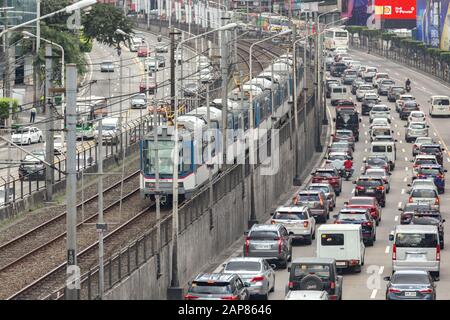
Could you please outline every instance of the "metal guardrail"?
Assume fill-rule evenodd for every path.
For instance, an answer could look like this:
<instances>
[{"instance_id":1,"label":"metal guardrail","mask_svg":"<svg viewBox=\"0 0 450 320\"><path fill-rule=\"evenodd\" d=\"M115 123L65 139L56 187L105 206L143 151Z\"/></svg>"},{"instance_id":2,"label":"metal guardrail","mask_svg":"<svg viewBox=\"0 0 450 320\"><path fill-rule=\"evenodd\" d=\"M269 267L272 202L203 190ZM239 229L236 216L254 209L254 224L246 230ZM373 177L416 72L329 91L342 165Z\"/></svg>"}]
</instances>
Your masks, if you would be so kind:
<instances>
[{"instance_id":1,"label":"metal guardrail","mask_svg":"<svg viewBox=\"0 0 450 320\"><path fill-rule=\"evenodd\" d=\"M0 177L0 190L6 190L7 187L11 188L9 205L5 193L3 201L0 207L11 205L30 196L34 193L46 188L45 173L45 169L41 169L28 176L10 176L10 180L8 185L7 177ZM152 125L152 118L149 114L139 119L133 120L124 125L120 134L116 136L118 140L116 144L104 144L105 148L104 152L105 160L116 156L120 156L123 150L140 141L145 133L149 131ZM85 142L77 147L77 172L81 172L97 164L98 154L98 148L103 145L94 140L90 140ZM65 179L66 157L63 154L55 156L54 168L55 172L54 181L56 183Z\"/></svg>"}]
</instances>

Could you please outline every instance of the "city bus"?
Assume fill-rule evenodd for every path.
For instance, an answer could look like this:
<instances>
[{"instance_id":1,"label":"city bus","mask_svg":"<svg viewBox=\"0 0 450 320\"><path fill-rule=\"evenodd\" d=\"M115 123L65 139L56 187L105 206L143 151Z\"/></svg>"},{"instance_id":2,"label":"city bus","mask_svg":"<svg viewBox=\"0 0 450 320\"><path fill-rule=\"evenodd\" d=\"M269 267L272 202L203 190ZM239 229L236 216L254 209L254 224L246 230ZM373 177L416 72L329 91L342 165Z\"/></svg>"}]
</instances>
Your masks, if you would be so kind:
<instances>
[{"instance_id":1,"label":"city bus","mask_svg":"<svg viewBox=\"0 0 450 320\"><path fill-rule=\"evenodd\" d=\"M348 48L349 37L348 32L348 31L343 29L337 28L333 28L331 29L327 29L324 34L325 34L324 38L325 48L329 50L334 50L338 47L341 47Z\"/></svg>"}]
</instances>

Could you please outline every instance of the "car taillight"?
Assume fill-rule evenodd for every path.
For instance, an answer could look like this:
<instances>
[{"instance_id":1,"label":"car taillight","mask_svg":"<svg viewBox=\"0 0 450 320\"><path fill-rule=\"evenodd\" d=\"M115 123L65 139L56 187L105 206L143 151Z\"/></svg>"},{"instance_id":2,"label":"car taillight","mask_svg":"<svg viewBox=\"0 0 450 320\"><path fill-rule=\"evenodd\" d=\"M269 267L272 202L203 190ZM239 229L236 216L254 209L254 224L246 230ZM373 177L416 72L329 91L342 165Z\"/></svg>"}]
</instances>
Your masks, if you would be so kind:
<instances>
[{"instance_id":1,"label":"car taillight","mask_svg":"<svg viewBox=\"0 0 450 320\"><path fill-rule=\"evenodd\" d=\"M441 174L437 176L438 178L443 179L444 179L444 175Z\"/></svg>"},{"instance_id":2,"label":"car taillight","mask_svg":"<svg viewBox=\"0 0 450 320\"><path fill-rule=\"evenodd\" d=\"M335 282L330 282L330 288L333 289L335 288Z\"/></svg>"},{"instance_id":3,"label":"car taillight","mask_svg":"<svg viewBox=\"0 0 450 320\"><path fill-rule=\"evenodd\" d=\"M262 276L257 276L253 278L253 280L252 278L250 282L259 282L264 280L264 277Z\"/></svg>"},{"instance_id":4,"label":"car taillight","mask_svg":"<svg viewBox=\"0 0 450 320\"><path fill-rule=\"evenodd\" d=\"M408 203L412 203L413 202L413 198L411 196L410 198L409 196Z\"/></svg>"},{"instance_id":5,"label":"car taillight","mask_svg":"<svg viewBox=\"0 0 450 320\"><path fill-rule=\"evenodd\" d=\"M246 244L245 242L246 248L246 254L248 257L249 251L249 239L247 236L246 240Z\"/></svg>"},{"instance_id":6,"label":"car taillight","mask_svg":"<svg viewBox=\"0 0 450 320\"><path fill-rule=\"evenodd\" d=\"M307 228L309 225L309 221L304 221L303 224L304 228Z\"/></svg>"},{"instance_id":7,"label":"car taillight","mask_svg":"<svg viewBox=\"0 0 450 320\"><path fill-rule=\"evenodd\" d=\"M364 190L364 186L356 186L356 189L359 190Z\"/></svg>"},{"instance_id":8,"label":"car taillight","mask_svg":"<svg viewBox=\"0 0 450 320\"><path fill-rule=\"evenodd\" d=\"M282 242L280 238L278 241L278 250L279 254L281 254L282 246Z\"/></svg>"},{"instance_id":9,"label":"car taillight","mask_svg":"<svg viewBox=\"0 0 450 320\"><path fill-rule=\"evenodd\" d=\"M199 298L199 297L188 294L186 295L185 296L185 300L194 300Z\"/></svg>"},{"instance_id":10,"label":"car taillight","mask_svg":"<svg viewBox=\"0 0 450 320\"><path fill-rule=\"evenodd\" d=\"M418 291L423 294L428 294L433 292L431 288L426 288L428 289L422 289Z\"/></svg>"},{"instance_id":11,"label":"car taillight","mask_svg":"<svg viewBox=\"0 0 450 320\"><path fill-rule=\"evenodd\" d=\"M329 300L337 300L337 295L329 295Z\"/></svg>"},{"instance_id":12,"label":"car taillight","mask_svg":"<svg viewBox=\"0 0 450 320\"><path fill-rule=\"evenodd\" d=\"M392 251L392 260L396 260L396 246L394 243Z\"/></svg>"},{"instance_id":13,"label":"car taillight","mask_svg":"<svg viewBox=\"0 0 450 320\"><path fill-rule=\"evenodd\" d=\"M364 226L370 226L371 227L372 226L372 222L368 221L361 224Z\"/></svg>"},{"instance_id":14,"label":"car taillight","mask_svg":"<svg viewBox=\"0 0 450 320\"><path fill-rule=\"evenodd\" d=\"M440 203L440 202L439 198L436 198L435 201L435 205L439 205Z\"/></svg>"},{"instance_id":15,"label":"car taillight","mask_svg":"<svg viewBox=\"0 0 450 320\"><path fill-rule=\"evenodd\" d=\"M229 296L221 297L222 300L238 300L238 296L234 296L233 294L233 296Z\"/></svg>"},{"instance_id":16,"label":"car taillight","mask_svg":"<svg viewBox=\"0 0 450 320\"><path fill-rule=\"evenodd\" d=\"M271 220L271 224L275 224L277 223L273 220Z\"/></svg>"},{"instance_id":17,"label":"car taillight","mask_svg":"<svg viewBox=\"0 0 450 320\"><path fill-rule=\"evenodd\" d=\"M390 292L388 293L400 293L401 291L397 289L391 288L390 287L388 291Z\"/></svg>"},{"instance_id":18,"label":"car taillight","mask_svg":"<svg viewBox=\"0 0 450 320\"><path fill-rule=\"evenodd\" d=\"M439 261L440 261L440 245L437 245L436 248L436 260Z\"/></svg>"},{"instance_id":19,"label":"car taillight","mask_svg":"<svg viewBox=\"0 0 450 320\"><path fill-rule=\"evenodd\" d=\"M382 190L380 191L384 190L384 186L379 186L375 188L377 189L375 190Z\"/></svg>"},{"instance_id":20,"label":"car taillight","mask_svg":"<svg viewBox=\"0 0 450 320\"><path fill-rule=\"evenodd\" d=\"M334 221L334 224L341 224L342 222L338 220Z\"/></svg>"},{"instance_id":21,"label":"car taillight","mask_svg":"<svg viewBox=\"0 0 450 320\"><path fill-rule=\"evenodd\" d=\"M294 286L294 283L292 282L288 282L288 286L291 290Z\"/></svg>"}]
</instances>

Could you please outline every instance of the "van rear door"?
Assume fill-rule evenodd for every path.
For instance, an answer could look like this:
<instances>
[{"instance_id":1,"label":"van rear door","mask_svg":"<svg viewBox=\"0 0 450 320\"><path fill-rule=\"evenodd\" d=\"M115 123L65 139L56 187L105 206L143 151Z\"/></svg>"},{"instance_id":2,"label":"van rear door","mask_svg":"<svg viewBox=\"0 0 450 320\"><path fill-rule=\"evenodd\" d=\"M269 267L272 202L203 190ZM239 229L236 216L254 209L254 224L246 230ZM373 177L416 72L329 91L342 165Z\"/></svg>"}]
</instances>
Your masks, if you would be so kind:
<instances>
[{"instance_id":1,"label":"van rear door","mask_svg":"<svg viewBox=\"0 0 450 320\"><path fill-rule=\"evenodd\" d=\"M347 255L345 245L346 244L345 237L345 233L336 231L337 232L326 232L321 234L320 243L320 249L319 256L325 258L333 258L338 261L347 260ZM339 266L339 263L336 264Z\"/></svg>"},{"instance_id":2,"label":"van rear door","mask_svg":"<svg viewBox=\"0 0 450 320\"><path fill-rule=\"evenodd\" d=\"M395 241L396 251L396 257L397 261L402 261L421 264L432 261L436 261L436 249L439 244L438 240L438 236L437 232L435 233L415 232L417 233L404 232L406 233L397 233Z\"/></svg>"}]
</instances>

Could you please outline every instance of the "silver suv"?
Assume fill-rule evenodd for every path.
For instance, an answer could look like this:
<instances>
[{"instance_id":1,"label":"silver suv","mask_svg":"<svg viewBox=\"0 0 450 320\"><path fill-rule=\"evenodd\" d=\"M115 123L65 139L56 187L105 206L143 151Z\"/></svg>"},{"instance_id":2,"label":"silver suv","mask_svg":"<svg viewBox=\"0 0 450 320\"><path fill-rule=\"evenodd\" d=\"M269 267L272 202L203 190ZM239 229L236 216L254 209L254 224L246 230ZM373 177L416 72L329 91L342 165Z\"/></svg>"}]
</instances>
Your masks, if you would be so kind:
<instances>
[{"instance_id":1,"label":"silver suv","mask_svg":"<svg viewBox=\"0 0 450 320\"><path fill-rule=\"evenodd\" d=\"M248 290L249 284L245 284L237 274L220 274L214 273L212 274L199 274L190 284L187 294L185 296L185 300L248 300L250 296Z\"/></svg>"},{"instance_id":2,"label":"silver suv","mask_svg":"<svg viewBox=\"0 0 450 320\"><path fill-rule=\"evenodd\" d=\"M292 255L292 240L286 228L280 224L255 224L246 235L245 243L243 247L243 253L244 257L257 257L264 258L270 262L273 262L283 269L287 268L288 262L291 261Z\"/></svg>"}]
</instances>

